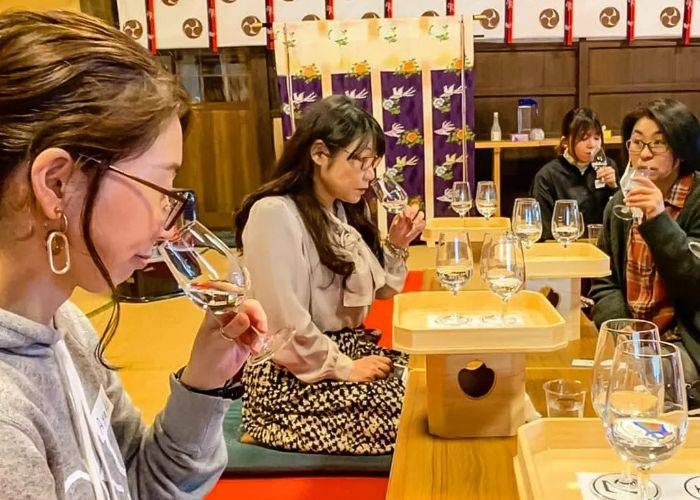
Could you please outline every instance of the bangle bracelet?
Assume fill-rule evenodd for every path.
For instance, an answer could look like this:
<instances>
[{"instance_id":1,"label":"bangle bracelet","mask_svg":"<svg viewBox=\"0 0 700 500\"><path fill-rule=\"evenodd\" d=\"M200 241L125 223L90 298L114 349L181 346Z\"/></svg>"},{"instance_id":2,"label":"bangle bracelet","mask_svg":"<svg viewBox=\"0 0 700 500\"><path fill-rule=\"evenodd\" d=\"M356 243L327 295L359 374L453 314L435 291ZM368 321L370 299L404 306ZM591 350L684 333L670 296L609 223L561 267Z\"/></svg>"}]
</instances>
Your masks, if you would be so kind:
<instances>
[{"instance_id":1,"label":"bangle bracelet","mask_svg":"<svg viewBox=\"0 0 700 500\"><path fill-rule=\"evenodd\" d=\"M384 245L389 254L394 257L406 261L409 255L408 248L399 246L394 244L389 238L388 235L384 240Z\"/></svg>"}]
</instances>

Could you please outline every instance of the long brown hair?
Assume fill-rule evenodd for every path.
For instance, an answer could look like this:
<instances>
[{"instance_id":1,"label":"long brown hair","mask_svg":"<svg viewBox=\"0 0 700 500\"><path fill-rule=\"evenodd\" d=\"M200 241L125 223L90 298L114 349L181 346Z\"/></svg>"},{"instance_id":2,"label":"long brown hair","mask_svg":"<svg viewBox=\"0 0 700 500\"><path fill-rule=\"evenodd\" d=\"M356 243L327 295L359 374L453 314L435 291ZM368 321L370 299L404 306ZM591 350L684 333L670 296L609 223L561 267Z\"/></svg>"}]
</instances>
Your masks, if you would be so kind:
<instances>
[{"instance_id":1,"label":"long brown hair","mask_svg":"<svg viewBox=\"0 0 700 500\"><path fill-rule=\"evenodd\" d=\"M88 250L94 263L112 291L114 303L110 319L96 348L97 359L105 366L109 366L104 357L105 349L113 337L118 323L120 310L115 287L92 239L91 224L94 201L99 192L106 165L137 155L148 148L160 134L162 126L175 114L184 122L188 113L187 94L177 82L147 51L123 33L87 15L65 11L37 12L18 11L0 15L0 196L4 193L6 181L21 165L31 165L39 153L52 146L68 151L76 162L81 154L99 160L79 165L89 177L89 187L82 212L81 229ZM31 193L23 203L31 203ZM3 206L3 211L13 207Z\"/></svg>"},{"instance_id":2,"label":"long brown hair","mask_svg":"<svg viewBox=\"0 0 700 500\"><path fill-rule=\"evenodd\" d=\"M256 201L269 196L289 196L295 203L318 251L321 263L345 279L354 271L354 265L336 255L332 247L329 236L330 220L313 191L314 163L311 158L310 149L315 141L320 140L328 147L332 156L359 139L357 147L350 154L351 158L368 147L373 148L377 156L384 156L385 144L383 131L374 118L360 107L349 97L337 95L328 97L310 106L297 123L297 128L285 146L272 180L244 199L241 210L235 215L236 241L239 248L243 250L242 234L252 207ZM364 199L355 204L343 203L348 223L356 228L378 259L383 263L383 256L377 228L367 217L367 205Z\"/></svg>"}]
</instances>

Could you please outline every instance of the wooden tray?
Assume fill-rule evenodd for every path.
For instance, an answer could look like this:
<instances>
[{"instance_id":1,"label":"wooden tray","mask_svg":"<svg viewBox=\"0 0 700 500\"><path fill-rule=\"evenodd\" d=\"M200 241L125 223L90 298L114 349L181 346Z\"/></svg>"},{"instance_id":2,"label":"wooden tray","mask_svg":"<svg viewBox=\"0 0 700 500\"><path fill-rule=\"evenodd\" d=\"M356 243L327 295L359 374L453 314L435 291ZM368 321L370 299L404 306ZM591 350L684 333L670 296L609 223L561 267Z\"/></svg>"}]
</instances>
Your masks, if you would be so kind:
<instances>
[{"instance_id":1,"label":"wooden tray","mask_svg":"<svg viewBox=\"0 0 700 500\"><path fill-rule=\"evenodd\" d=\"M623 468L623 462L609 444L605 437L603 425L600 419L594 418L573 419L565 418L544 418L519 427L518 434L518 451L514 461L514 465L520 500L581 499L581 494L576 472L620 472ZM694 418L690 420L686 443L671 459L654 467L652 471L652 481L654 473L697 473L700 469L700 419Z\"/></svg>"},{"instance_id":2,"label":"wooden tray","mask_svg":"<svg viewBox=\"0 0 700 500\"><path fill-rule=\"evenodd\" d=\"M471 242L482 242L487 234L500 234L510 229L510 219L503 217L492 217L488 220L483 217L436 217L426 221L426 226L420 238L431 246L438 242L440 232L449 233L461 231L467 231Z\"/></svg>"},{"instance_id":3,"label":"wooden tray","mask_svg":"<svg viewBox=\"0 0 700 500\"><path fill-rule=\"evenodd\" d=\"M557 242L536 243L531 249L525 251L526 274L528 278L567 278L604 277L610 274L610 261L608 256L593 244L575 242L565 248Z\"/></svg>"},{"instance_id":4,"label":"wooden tray","mask_svg":"<svg viewBox=\"0 0 700 500\"><path fill-rule=\"evenodd\" d=\"M468 316L479 316L487 314L500 313L502 306L501 299L490 291L461 291L455 299L450 292L427 291L400 294L394 298L393 335L393 348L411 354L450 354L503 352L508 353L553 351L566 346L567 342L564 326L564 319L542 294L530 291L521 291L512 298L508 307L508 314L515 314L522 320L521 324L508 326L500 325L470 325L452 328L433 325L435 317L455 311Z\"/></svg>"}]
</instances>

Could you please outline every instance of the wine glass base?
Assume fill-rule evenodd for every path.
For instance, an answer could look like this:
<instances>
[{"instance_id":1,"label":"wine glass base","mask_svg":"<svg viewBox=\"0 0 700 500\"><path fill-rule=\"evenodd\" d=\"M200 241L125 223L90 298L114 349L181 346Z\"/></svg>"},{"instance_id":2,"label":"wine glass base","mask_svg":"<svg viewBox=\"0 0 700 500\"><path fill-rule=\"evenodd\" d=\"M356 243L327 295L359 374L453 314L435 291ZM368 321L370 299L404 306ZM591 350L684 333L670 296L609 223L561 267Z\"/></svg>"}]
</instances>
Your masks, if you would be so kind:
<instances>
[{"instance_id":1,"label":"wine glass base","mask_svg":"<svg viewBox=\"0 0 700 500\"><path fill-rule=\"evenodd\" d=\"M471 319L469 317L465 316L455 313L448 315L439 317L434 321L438 324L444 326L460 326L467 325L471 323Z\"/></svg>"},{"instance_id":2,"label":"wine glass base","mask_svg":"<svg viewBox=\"0 0 700 500\"><path fill-rule=\"evenodd\" d=\"M497 314L483 315L481 319L484 323L491 325L499 325L506 326L518 324L518 320L516 316L508 315L504 316Z\"/></svg>"},{"instance_id":3,"label":"wine glass base","mask_svg":"<svg viewBox=\"0 0 700 500\"><path fill-rule=\"evenodd\" d=\"M255 354L251 354L246 363L254 366L265 362L272 358L273 355L287 345L291 340L296 332L292 329L285 328L272 333L265 334L261 337L260 348L259 352Z\"/></svg>"},{"instance_id":4,"label":"wine glass base","mask_svg":"<svg viewBox=\"0 0 700 500\"><path fill-rule=\"evenodd\" d=\"M617 473L611 473L598 476L591 482L590 487L593 494L598 498L605 500L626 500L637 497L638 492L638 482L636 477L626 478L623 474ZM656 500L661 498L661 494L660 489L656 483L649 481L648 486L648 498Z\"/></svg>"}]
</instances>

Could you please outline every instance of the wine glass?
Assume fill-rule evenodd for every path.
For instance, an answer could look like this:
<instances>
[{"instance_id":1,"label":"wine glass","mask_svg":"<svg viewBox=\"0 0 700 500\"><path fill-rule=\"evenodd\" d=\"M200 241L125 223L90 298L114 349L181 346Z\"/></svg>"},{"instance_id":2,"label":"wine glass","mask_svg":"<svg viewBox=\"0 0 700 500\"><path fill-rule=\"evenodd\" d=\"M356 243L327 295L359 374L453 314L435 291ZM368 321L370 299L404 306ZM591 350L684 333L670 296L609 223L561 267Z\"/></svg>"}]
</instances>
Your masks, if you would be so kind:
<instances>
[{"instance_id":1,"label":"wine glass","mask_svg":"<svg viewBox=\"0 0 700 500\"><path fill-rule=\"evenodd\" d=\"M595 352L591 388L591 397L592 405L599 418L606 424L606 400L610 377L610 373L616 346L625 341L660 340L658 329L656 325L648 320L626 319L609 319L601 325ZM610 487L613 491L609 493L621 499L637 491L637 482L631 467L627 466L624 472L610 476Z\"/></svg>"},{"instance_id":2,"label":"wine glass","mask_svg":"<svg viewBox=\"0 0 700 500\"><path fill-rule=\"evenodd\" d=\"M526 250L530 248L542 237L542 220L540 207L538 201L533 198L516 198L514 205L512 219L512 228L515 234L521 241Z\"/></svg>"},{"instance_id":3,"label":"wine glass","mask_svg":"<svg viewBox=\"0 0 700 500\"><path fill-rule=\"evenodd\" d=\"M576 200L557 200L554 207L551 224L551 228L554 238L566 248L569 244L577 239L580 231L580 224L578 204Z\"/></svg>"},{"instance_id":4,"label":"wine glass","mask_svg":"<svg viewBox=\"0 0 700 500\"><path fill-rule=\"evenodd\" d=\"M222 327L231 318L226 318L237 311L249 293L251 284L249 273L239 257L232 252L223 241L197 221L192 221L177 230L173 238L162 243L158 248L160 254L186 296L198 307L213 314ZM253 365L267 361L291 339L295 332L289 328L284 328L272 333L259 334L258 342L247 362ZM220 271L215 267L213 258L225 259L227 270ZM230 340L221 329L221 335Z\"/></svg>"},{"instance_id":5,"label":"wine glass","mask_svg":"<svg viewBox=\"0 0 700 500\"><path fill-rule=\"evenodd\" d=\"M680 352L676 346L670 343L653 340L622 341L616 348L611 368L605 408L606 434L609 442L622 459L636 466L638 489L636 498L644 500L651 499L648 474L653 466L670 458L686 439L688 420L687 397Z\"/></svg>"},{"instance_id":6,"label":"wine glass","mask_svg":"<svg viewBox=\"0 0 700 500\"><path fill-rule=\"evenodd\" d=\"M436 276L443 287L451 291L455 299L460 288L469 281L473 272L473 260L469 237L466 232L452 234L440 233L437 246L436 267ZM453 326L465 325L471 323L469 318L454 311L453 313L439 317L437 320L438 324Z\"/></svg>"},{"instance_id":7,"label":"wine glass","mask_svg":"<svg viewBox=\"0 0 700 500\"><path fill-rule=\"evenodd\" d=\"M698 258L700 258L700 242L694 241L690 241L688 245L689 248L692 253Z\"/></svg>"},{"instance_id":8,"label":"wine glass","mask_svg":"<svg viewBox=\"0 0 700 500\"><path fill-rule=\"evenodd\" d=\"M608 166L608 162L604 151L601 147L595 154L592 163L591 161L591 166L596 173L601 168ZM594 186L597 190L606 186L605 182L596 178L594 182Z\"/></svg>"},{"instance_id":9,"label":"wine glass","mask_svg":"<svg viewBox=\"0 0 700 500\"><path fill-rule=\"evenodd\" d=\"M491 291L498 295L504 303L501 314L496 317L503 325L515 324L516 318L506 316L508 302L525 284L525 266L522 245L519 239L511 231L500 236L492 238L482 249L482 259L480 263L482 275ZM483 321L493 322L493 316L485 316Z\"/></svg>"},{"instance_id":10,"label":"wine glass","mask_svg":"<svg viewBox=\"0 0 700 500\"><path fill-rule=\"evenodd\" d=\"M488 220L492 216L495 214L497 207L497 193L495 183L492 181L479 181L477 185L476 198L476 207L480 214Z\"/></svg>"},{"instance_id":11,"label":"wine glass","mask_svg":"<svg viewBox=\"0 0 700 500\"><path fill-rule=\"evenodd\" d=\"M402 213L408 202L408 196L406 192L398 182L392 178L385 175L374 180L371 184L371 188L382 205L389 213L395 214Z\"/></svg>"},{"instance_id":12,"label":"wine glass","mask_svg":"<svg viewBox=\"0 0 700 500\"><path fill-rule=\"evenodd\" d=\"M462 219L467 214L472 207L472 199L469 182L465 181L457 181L453 183L451 199L451 207Z\"/></svg>"},{"instance_id":13,"label":"wine glass","mask_svg":"<svg viewBox=\"0 0 700 500\"><path fill-rule=\"evenodd\" d=\"M626 175L620 180L620 187L625 198L632 189L639 186L639 182L635 182L635 180L641 177L646 178L650 178L650 169L642 167L630 167ZM640 208L636 207L628 207L625 205L615 205L613 208L614 215L623 220L632 220L641 221L643 214Z\"/></svg>"},{"instance_id":14,"label":"wine glass","mask_svg":"<svg viewBox=\"0 0 700 500\"><path fill-rule=\"evenodd\" d=\"M577 237L576 238L577 240L583 236L586 230L586 227L583 214L580 210L579 212L578 223L577 225L578 229Z\"/></svg>"}]
</instances>

